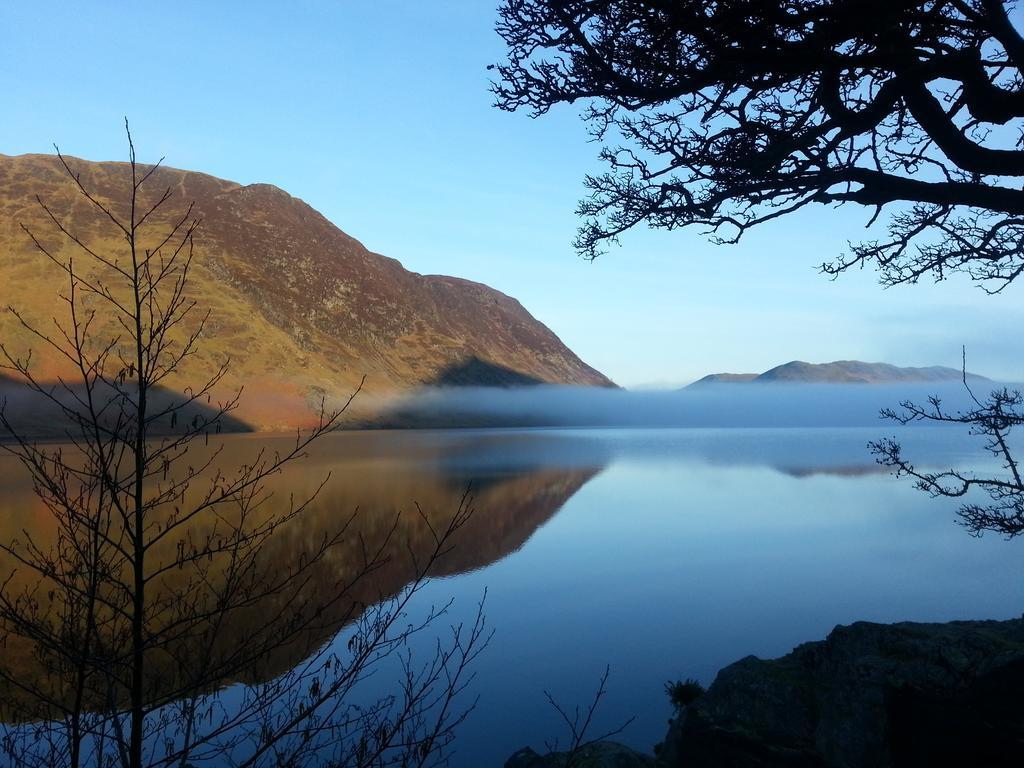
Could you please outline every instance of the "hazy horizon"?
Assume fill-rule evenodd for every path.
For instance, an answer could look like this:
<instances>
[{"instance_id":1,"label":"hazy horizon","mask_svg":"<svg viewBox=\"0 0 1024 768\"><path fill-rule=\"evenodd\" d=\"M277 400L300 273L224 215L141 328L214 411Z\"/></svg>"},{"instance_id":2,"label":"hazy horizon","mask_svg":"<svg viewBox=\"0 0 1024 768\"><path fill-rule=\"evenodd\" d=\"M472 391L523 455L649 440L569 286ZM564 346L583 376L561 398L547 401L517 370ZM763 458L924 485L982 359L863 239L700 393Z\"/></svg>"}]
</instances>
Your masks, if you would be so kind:
<instances>
[{"instance_id":1,"label":"hazy horizon","mask_svg":"<svg viewBox=\"0 0 1024 768\"><path fill-rule=\"evenodd\" d=\"M972 410L974 404L961 382L869 383L714 383L695 388L669 389L612 389L558 385L542 385L502 389L484 387L424 388L385 403L386 412L401 416L399 423L446 426L549 426L556 427L693 428L703 429L740 428L872 427L878 430L872 439L899 434L903 426L880 416L881 409L892 408L899 411L899 404L908 400L927 407L930 396L937 396L949 412ZM1018 386L1008 382L982 381L971 388L980 399L993 387ZM960 425L940 427L958 433L971 443L967 429ZM432 419L422 424L417 418ZM866 448L864 457L871 460Z\"/></svg>"}]
</instances>

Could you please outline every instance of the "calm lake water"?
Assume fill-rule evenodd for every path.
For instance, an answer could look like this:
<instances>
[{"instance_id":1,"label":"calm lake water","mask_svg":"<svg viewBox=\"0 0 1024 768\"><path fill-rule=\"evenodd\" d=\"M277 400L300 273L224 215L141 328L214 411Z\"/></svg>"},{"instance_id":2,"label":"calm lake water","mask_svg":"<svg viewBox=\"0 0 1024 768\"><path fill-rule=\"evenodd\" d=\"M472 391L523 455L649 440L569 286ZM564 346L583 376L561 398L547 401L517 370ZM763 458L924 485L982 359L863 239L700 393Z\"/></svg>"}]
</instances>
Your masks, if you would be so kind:
<instances>
[{"instance_id":1,"label":"calm lake water","mask_svg":"<svg viewBox=\"0 0 1024 768\"><path fill-rule=\"evenodd\" d=\"M464 490L471 488L475 513L435 578L419 596L419 609L455 600L441 625L470 619L486 590L486 618L496 635L475 665L478 706L459 731L453 766L499 766L517 748L565 738L564 728L543 697L545 689L567 707L587 704L606 665L611 668L608 694L598 714L597 731L637 717L617 738L647 751L664 736L670 706L662 688L668 679L694 677L709 684L719 668L746 655L780 656L801 642L823 638L835 625L855 621L939 620L1018 617L1024 609L1021 542L969 537L954 521L955 502L931 499L874 464L865 447L868 440L895 434L919 465L978 467L987 462L978 441L945 429L880 427L835 429L483 430L341 433L324 440L309 459L274 481L282 490L309 491L330 471L332 477L303 523L308 536L339 521L357 507L365 526L384 529L399 511L407 521L416 519L415 502L435 521L454 511ZM14 465L2 463L2 502L10 511L3 534L40 519ZM264 436L229 438L229 455L242 455L269 441ZM406 570L382 572L379 594L392 594L403 586ZM412 650L429 656L436 635L423 635ZM402 534L419 535L413 521ZM344 647L344 628L333 642ZM372 683L386 691L387 679Z\"/></svg>"}]
</instances>

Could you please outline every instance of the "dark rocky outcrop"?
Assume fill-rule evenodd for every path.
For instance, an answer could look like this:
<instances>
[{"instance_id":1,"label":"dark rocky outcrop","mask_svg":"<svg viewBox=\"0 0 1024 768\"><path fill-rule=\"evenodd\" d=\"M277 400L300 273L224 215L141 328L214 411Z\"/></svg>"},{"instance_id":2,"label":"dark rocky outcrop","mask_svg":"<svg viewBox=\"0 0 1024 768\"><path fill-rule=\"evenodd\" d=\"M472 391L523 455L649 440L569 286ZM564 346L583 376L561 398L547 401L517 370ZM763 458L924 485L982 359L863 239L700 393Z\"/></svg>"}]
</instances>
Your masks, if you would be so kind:
<instances>
[{"instance_id":1,"label":"dark rocky outcrop","mask_svg":"<svg viewBox=\"0 0 1024 768\"><path fill-rule=\"evenodd\" d=\"M765 766L793 768L879 768L907 766L1024 766L1024 619L1003 622L991 621L884 625L861 622L835 629L825 641L806 643L782 658L770 661L747 657L723 669L708 691L676 716L658 758L665 764L690 768Z\"/></svg>"},{"instance_id":2,"label":"dark rocky outcrop","mask_svg":"<svg viewBox=\"0 0 1024 768\"><path fill-rule=\"evenodd\" d=\"M571 759L571 768L654 768L657 764L653 757L639 753L623 745L613 742L598 742L582 748ZM563 768L569 761L570 753L558 752L540 755L527 746L513 754L506 762L504 768Z\"/></svg>"},{"instance_id":3,"label":"dark rocky outcrop","mask_svg":"<svg viewBox=\"0 0 1024 768\"><path fill-rule=\"evenodd\" d=\"M506 366L497 364L472 356L462 361L451 365L440 372L431 383L435 387L463 387L467 386L506 387L533 386L545 383L542 379L522 373Z\"/></svg>"}]
</instances>

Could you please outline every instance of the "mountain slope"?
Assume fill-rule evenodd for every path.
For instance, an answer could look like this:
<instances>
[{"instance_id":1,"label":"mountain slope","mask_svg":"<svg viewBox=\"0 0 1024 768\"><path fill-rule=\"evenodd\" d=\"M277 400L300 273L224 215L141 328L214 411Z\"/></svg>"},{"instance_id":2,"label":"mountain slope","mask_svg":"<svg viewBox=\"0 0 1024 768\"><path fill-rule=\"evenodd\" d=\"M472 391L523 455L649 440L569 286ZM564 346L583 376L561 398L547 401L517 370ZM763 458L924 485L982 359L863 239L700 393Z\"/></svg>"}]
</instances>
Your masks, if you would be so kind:
<instances>
[{"instance_id":1,"label":"mountain slope","mask_svg":"<svg viewBox=\"0 0 1024 768\"><path fill-rule=\"evenodd\" d=\"M503 382L531 381L612 387L608 379L584 363L516 300L482 284L451 277L418 274L405 270L398 261L370 252L305 203L270 185L258 184L244 186L196 172L160 168L147 186L152 200L169 187L175 198L153 220L153 237L192 201L202 224L196 238L196 257L191 286L192 296L211 316L206 342L172 385L182 388L212 373L227 355L232 369L222 388L224 394L244 384L246 389L237 416L256 428L273 429L308 423L312 407L324 396L331 402L344 397L366 374L368 396L358 399L364 412L378 397L449 379L452 371L471 372L459 382L473 384L473 370L510 372ZM3 302L18 307L33 323L48 324L55 311L58 290L65 283L59 270L35 253L19 224L25 224L61 256L73 253L34 200L37 195L87 243L108 255L125 252L113 228L81 199L54 156L0 156L0 279L7 288ZM95 163L72 159L68 162L100 200L122 214L130 167L122 163ZM49 355L7 314L0 318L0 339L19 355L32 348L39 373L50 377L69 372L55 355Z\"/></svg>"},{"instance_id":2,"label":"mountain slope","mask_svg":"<svg viewBox=\"0 0 1024 768\"><path fill-rule=\"evenodd\" d=\"M687 386L703 385L715 383L740 383L753 381L758 378L759 374L753 374L718 373L714 374L710 374Z\"/></svg>"},{"instance_id":3,"label":"mountain slope","mask_svg":"<svg viewBox=\"0 0 1024 768\"><path fill-rule=\"evenodd\" d=\"M788 382L793 383L862 383L866 384L947 382L961 380L963 376L962 370L941 366L919 367L900 367L884 363L870 363L846 360L820 364L814 364L801 361L793 361L775 367L760 374L732 374L724 373L708 375L690 385L691 387L717 383L751 382L756 383ZM968 379L987 380L978 374L967 373Z\"/></svg>"}]
</instances>

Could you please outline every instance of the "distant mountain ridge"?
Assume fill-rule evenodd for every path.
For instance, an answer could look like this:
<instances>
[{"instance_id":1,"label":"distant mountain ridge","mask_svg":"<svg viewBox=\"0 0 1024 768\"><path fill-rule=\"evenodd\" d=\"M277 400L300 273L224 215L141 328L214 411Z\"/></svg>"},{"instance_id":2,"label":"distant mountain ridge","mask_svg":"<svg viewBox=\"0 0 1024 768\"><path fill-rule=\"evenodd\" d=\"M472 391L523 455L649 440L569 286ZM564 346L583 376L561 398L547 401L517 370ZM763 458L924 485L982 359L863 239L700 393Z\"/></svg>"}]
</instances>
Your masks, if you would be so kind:
<instances>
[{"instance_id":1,"label":"distant mountain ridge","mask_svg":"<svg viewBox=\"0 0 1024 768\"><path fill-rule=\"evenodd\" d=\"M236 416L256 430L289 429L311 423L322 397L330 404L342 402L366 374L365 392L352 405L371 418L381 399L424 386L519 386L531 383L615 386L608 378L582 361L557 336L513 298L487 286L459 278L410 272L394 259L371 252L306 203L269 184L244 185L200 173L164 167L156 171L144 189L143 210L167 188L174 198L150 220L154 240L192 200L202 224L196 235L190 297L212 314L199 352L167 386L175 391L208 379L226 357L232 361L216 397L226 398L245 385ZM105 219L83 201L56 157L47 155L0 156L0 281L4 286L3 305L14 305L35 325L48 328L66 278L34 250L20 224L28 226L61 259L74 252L36 202L37 196L94 250L123 257L124 241ZM127 163L67 160L99 201L126 217L125 194L132 181ZM0 314L0 339L17 356L32 352L37 375L49 379L76 374L5 312ZM121 331L101 316L95 334L110 337ZM79 270L92 268L77 252L74 263Z\"/></svg>"},{"instance_id":2,"label":"distant mountain ridge","mask_svg":"<svg viewBox=\"0 0 1024 768\"><path fill-rule=\"evenodd\" d=\"M772 368L760 374L717 373L706 376L687 386L696 387L712 384L731 383L856 383L860 384L921 383L959 381L965 376L961 370L943 366L915 367L901 367L885 363L871 363L853 360L843 360L818 364L801 361L792 361ZM986 377L967 372L968 380L987 381Z\"/></svg>"}]
</instances>

